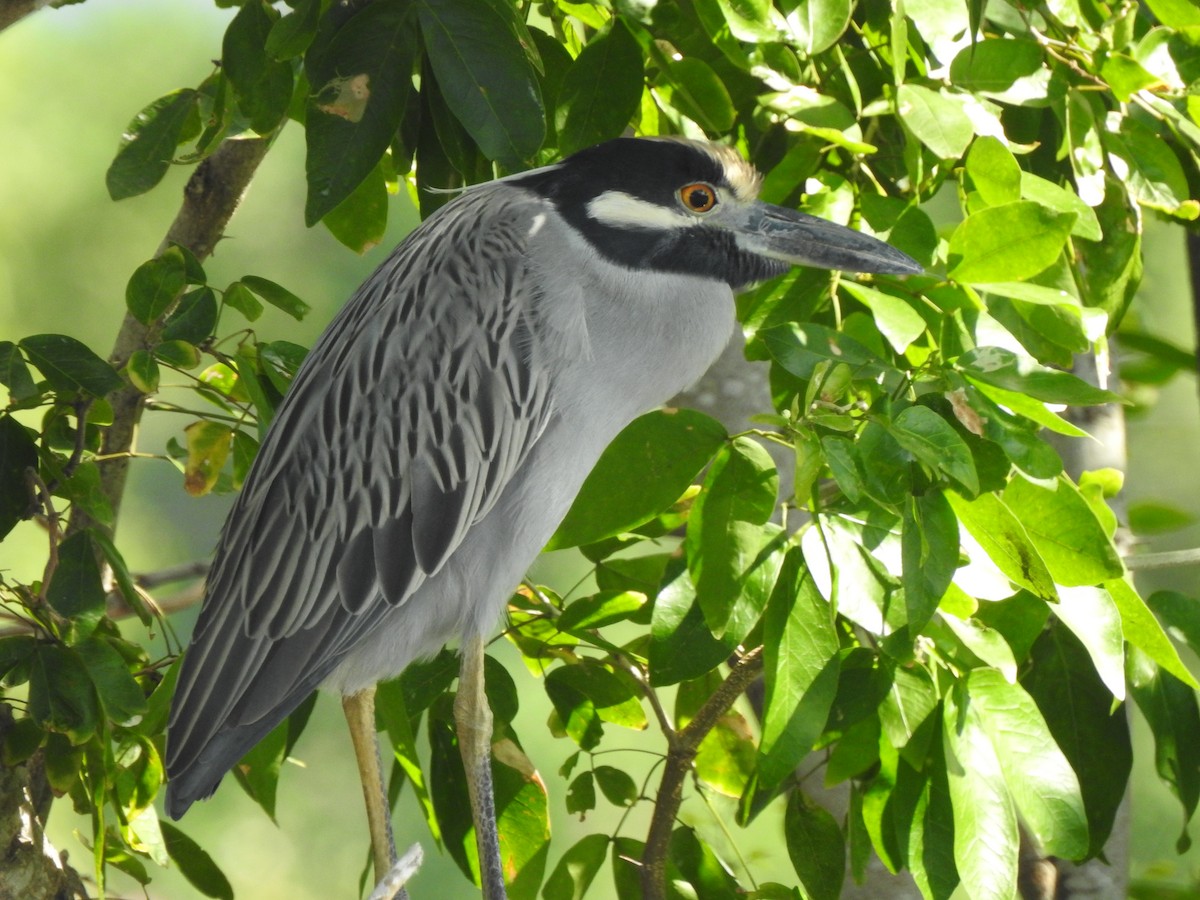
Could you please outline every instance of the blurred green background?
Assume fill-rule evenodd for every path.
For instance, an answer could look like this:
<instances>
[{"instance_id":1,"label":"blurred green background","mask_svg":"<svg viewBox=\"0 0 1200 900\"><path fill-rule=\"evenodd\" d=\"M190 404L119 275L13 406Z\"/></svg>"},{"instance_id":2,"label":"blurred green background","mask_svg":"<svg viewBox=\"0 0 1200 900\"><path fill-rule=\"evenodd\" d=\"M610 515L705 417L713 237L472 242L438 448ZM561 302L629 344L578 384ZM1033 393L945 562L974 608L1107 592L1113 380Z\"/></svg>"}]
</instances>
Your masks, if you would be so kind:
<instances>
[{"instance_id":1,"label":"blurred green background","mask_svg":"<svg viewBox=\"0 0 1200 900\"><path fill-rule=\"evenodd\" d=\"M106 354L123 315L125 282L135 267L152 255L175 213L190 167L171 172L163 185L146 195L114 204L105 191L104 174L124 127L142 106L174 88L197 85L209 72L231 13L203 0L167 3L144 0L93 2L43 11L0 34L0 340L44 332L68 333ZM266 899L351 897L367 858L365 819L348 740L337 703L325 696L295 754L304 764L290 767L282 779L276 827L229 779L213 801L196 806L182 824L229 875L238 896ZM309 345L340 304L418 219L405 194L393 198L388 236L380 247L359 258L338 244L324 228L304 228L304 135L297 128L285 129L206 270L218 285L250 272L280 282L314 307L301 325L270 309L255 326L264 334ZM120 545L134 571L150 571L209 555L229 501L221 497L189 498L181 489L181 476L168 462L150 460L135 465L121 520ZM1187 375L1163 387L1154 406L1129 417L1127 499L1164 500L1195 515L1199 510L1200 409L1194 376ZM1137 742L1133 795L1133 872L1189 885L1200 871L1200 851L1175 857L1180 807L1156 778L1148 731L1135 714ZM1150 223L1146 277L1135 313L1143 329L1190 348L1195 345L1181 229ZM554 834L549 865L583 833L564 812L565 781L556 772L574 745L547 737L544 724L551 707L536 682L514 669L523 704L516 726L549 788ZM414 886L422 897L437 891L444 900L473 895L449 858L436 852L410 800L401 799L397 839L401 847L421 839L428 857ZM733 836L759 878L793 880L783 848L756 836L779 811L770 809L750 833ZM23 525L3 543L0 567L19 578L36 578L44 539L32 525ZM148 416L139 440L141 450L156 452L191 419L164 413ZM713 811L694 801L683 814L720 848L728 845L716 820L732 818L732 808ZM1139 581L1144 592L1167 586L1200 597L1195 569L1156 573ZM78 826L61 807L51 821L52 839L81 863L89 853L71 833ZM1145 550L1200 546L1200 525L1145 539ZM195 895L177 872L157 872L148 895L159 899ZM642 779L654 757L634 751L605 759ZM644 803L627 819L623 833L643 837L649 812ZM657 736L628 734L626 746L659 748ZM136 883L116 879L114 896L142 896ZM195 610L174 617L174 629L187 636ZM518 668L517 655L499 642L493 652ZM608 897L607 868L589 897ZM553 578L554 558L540 562L540 577Z\"/></svg>"}]
</instances>

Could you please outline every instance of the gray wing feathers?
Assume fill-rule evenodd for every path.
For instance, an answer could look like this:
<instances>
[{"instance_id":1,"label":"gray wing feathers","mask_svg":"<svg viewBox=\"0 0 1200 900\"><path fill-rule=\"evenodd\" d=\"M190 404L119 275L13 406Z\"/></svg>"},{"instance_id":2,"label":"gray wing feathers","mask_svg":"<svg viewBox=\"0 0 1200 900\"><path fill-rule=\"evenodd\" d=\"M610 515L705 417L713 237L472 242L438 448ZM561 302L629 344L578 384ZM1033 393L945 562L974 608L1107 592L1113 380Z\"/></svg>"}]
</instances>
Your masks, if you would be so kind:
<instances>
[{"instance_id":1,"label":"gray wing feathers","mask_svg":"<svg viewBox=\"0 0 1200 900\"><path fill-rule=\"evenodd\" d=\"M542 206L506 188L472 191L420 229L359 289L310 353L280 408L222 534L200 619L176 689L168 742L168 767L176 784L174 810L209 792L241 752L302 700L389 609L404 602L423 581L440 570L470 527L488 513L546 424L550 408L544 352L535 338L526 277L525 238ZM236 741L221 738L207 754L204 747L226 732L243 736Z\"/></svg>"}]
</instances>

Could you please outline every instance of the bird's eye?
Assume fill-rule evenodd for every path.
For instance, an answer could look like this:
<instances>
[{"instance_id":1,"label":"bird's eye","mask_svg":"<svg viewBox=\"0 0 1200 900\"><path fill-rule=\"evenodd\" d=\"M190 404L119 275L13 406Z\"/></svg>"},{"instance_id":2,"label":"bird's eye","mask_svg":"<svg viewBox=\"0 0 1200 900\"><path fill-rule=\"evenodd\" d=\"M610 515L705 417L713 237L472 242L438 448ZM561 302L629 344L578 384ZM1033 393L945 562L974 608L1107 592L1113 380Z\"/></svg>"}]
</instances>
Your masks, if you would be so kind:
<instances>
[{"instance_id":1,"label":"bird's eye","mask_svg":"<svg viewBox=\"0 0 1200 900\"><path fill-rule=\"evenodd\" d=\"M679 190L679 197L683 205L690 211L696 213L707 213L715 207L718 201L716 190L711 185L702 182L687 184Z\"/></svg>"}]
</instances>

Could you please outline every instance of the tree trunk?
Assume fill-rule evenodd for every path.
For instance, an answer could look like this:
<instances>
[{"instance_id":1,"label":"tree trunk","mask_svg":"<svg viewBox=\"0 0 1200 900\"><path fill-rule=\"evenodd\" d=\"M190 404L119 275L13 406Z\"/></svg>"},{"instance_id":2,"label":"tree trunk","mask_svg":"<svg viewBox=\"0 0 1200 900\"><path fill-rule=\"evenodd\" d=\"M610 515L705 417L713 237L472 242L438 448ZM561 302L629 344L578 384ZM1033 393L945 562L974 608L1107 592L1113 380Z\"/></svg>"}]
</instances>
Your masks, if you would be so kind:
<instances>
[{"instance_id":1,"label":"tree trunk","mask_svg":"<svg viewBox=\"0 0 1200 900\"><path fill-rule=\"evenodd\" d=\"M88 897L80 877L67 863L67 853L56 851L44 834L44 826L50 807L52 796L41 765L41 754L37 753L25 764L9 767L0 762L0 900L75 900ZM13 715L10 707L0 703L0 745L13 725Z\"/></svg>"}]
</instances>

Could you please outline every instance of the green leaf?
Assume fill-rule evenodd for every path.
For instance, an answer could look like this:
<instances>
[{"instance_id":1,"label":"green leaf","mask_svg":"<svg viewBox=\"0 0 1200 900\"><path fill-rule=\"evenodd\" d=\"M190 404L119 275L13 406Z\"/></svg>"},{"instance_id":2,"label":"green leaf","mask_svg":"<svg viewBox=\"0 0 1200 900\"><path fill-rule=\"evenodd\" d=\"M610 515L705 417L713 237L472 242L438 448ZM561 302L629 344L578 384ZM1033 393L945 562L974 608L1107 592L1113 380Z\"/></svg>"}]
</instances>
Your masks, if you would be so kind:
<instances>
[{"instance_id":1,"label":"green leaf","mask_svg":"<svg viewBox=\"0 0 1200 900\"><path fill-rule=\"evenodd\" d=\"M831 609L821 596L804 564L802 551L794 549L788 554L765 615L763 644L765 689L763 729L759 750L758 779L760 789L769 790L786 778L812 747L824 728L836 693L840 668L839 645Z\"/></svg>"},{"instance_id":2,"label":"green leaf","mask_svg":"<svg viewBox=\"0 0 1200 900\"><path fill-rule=\"evenodd\" d=\"M1071 235L1093 241L1099 241L1102 237L1102 231L1095 210L1086 204L1073 190L1042 178L1030 172L1021 171L1021 199L1033 201L1045 207L1064 213L1074 213L1076 217L1072 227Z\"/></svg>"},{"instance_id":3,"label":"green leaf","mask_svg":"<svg viewBox=\"0 0 1200 900\"><path fill-rule=\"evenodd\" d=\"M976 189L988 206L998 206L1021 199L1022 172L1015 158L1008 148L996 138L991 136L980 136L974 141L967 157L966 168Z\"/></svg>"},{"instance_id":4,"label":"green leaf","mask_svg":"<svg viewBox=\"0 0 1200 900\"><path fill-rule=\"evenodd\" d=\"M321 9L321 0L299 0L291 5L295 8L291 12L286 14L272 25L265 43L265 52L274 60L288 60L300 55L307 49L316 33L318 19Z\"/></svg>"},{"instance_id":5,"label":"green leaf","mask_svg":"<svg viewBox=\"0 0 1200 900\"><path fill-rule=\"evenodd\" d=\"M95 545L87 531L79 531L64 540L58 549L58 563L46 592L47 602L61 615L67 618L81 617L92 620L92 628L105 611L105 593Z\"/></svg>"},{"instance_id":6,"label":"green leaf","mask_svg":"<svg viewBox=\"0 0 1200 900\"><path fill-rule=\"evenodd\" d=\"M372 3L353 15L321 48L315 43L306 56L305 71L312 90L307 109L306 132L307 154L306 165L308 189L305 210L305 223L311 226L340 205L376 167L396 133L405 110L418 48L412 4L390 1Z\"/></svg>"},{"instance_id":7,"label":"green leaf","mask_svg":"<svg viewBox=\"0 0 1200 900\"><path fill-rule=\"evenodd\" d=\"M33 511L34 498L26 474L27 468L36 472L38 467L38 455L37 446L27 429L15 419L8 415L0 415L0 540L4 537Z\"/></svg>"},{"instance_id":8,"label":"green leaf","mask_svg":"<svg viewBox=\"0 0 1200 900\"><path fill-rule=\"evenodd\" d=\"M197 367L201 361L200 349L188 342L179 340L158 342L151 351L157 360L171 367L179 369L189 369Z\"/></svg>"},{"instance_id":9,"label":"green leaf","mask_svg":"<svg viewBox=\"0 0 1200 900\"><path fill-rule=\"evenodd\" d=\"M780 32L772 21L772 4L767 0L716 0L716 6L722 20L735 39L752 43L775 41L780 38ZM706 24L711 34L713 29ZM697 13L701 12L698 5Z\"/></svg>"},{"instance_id":10,"label":"green leaf","mask_svg":"<svg viewBox=\"0 0 1200 900\"><path fill-rule=\"evenodd\" d=\"M160 826L168 853L188 882L205 896L225 900L233 900L233 889L227 879L206 851L199 847L194 841L175 826L166 821L160 821Z\"/></svg>"},{"instance_id":11,"label":"green leaf","mask_svg":"<svg viewBox=\"0 0 1200 900\"><path fill-rule=\"evenodd\" d=\"M186 285L186 272L183 254L177 247L170 247L160 255L140 265L131 276L126 288L126 305L130 313L143 324L150 325L166 313Z\"/></svg>"},{"instance_id":12,"label":"green leaf","mask_svg":"<svg viewBox=\"0 0 1200 900\"><path fill-rule=\"evenodd\" d=\"M773 461L759 444L747 437L739 437L721 448L706 475L703 489L696 499L688 524L685 540L689 568L705 620L714 636L721 637L729 630L738 631L737 615L739 598L749 595L752 584L758 581L773 582L773 533L762 528L774 510L779 484ZM754 623L743 621L742 637ZM759 597L765 603L764 591Z\"/></svg>"},{"instance_id":13,"label":"green leaf","mask_svg":"<svg viewBox=\"0 0 1200 900\"><path fill-rule=\"evenodd\" d=\"M1110 594L1102 588L1077 587L1060 589L1061 602L1054 610L1055 614L1075 635L1088 651L1099 677L1118 701L1125 700L1126 672L1125 648L1120 613Z\"/></svg>"},{"instance_id":14,"label":"green leaf","mask_svg":"<svg viewBox=\"0 0 1200 900\"><path fill-rule=\"evenodd\" d=\"M141 392L145 394L155 393L158 389L160 374L157 362L149 351L144 349L137 349L131 355L124 371L131 384Z\"/></svg>"},{"instance_id":15,"label":"green leaf","mask_svg":"<svg viewBox=\"0 0 1200 900\"><path fill-rule=\"evenodd\" d=\"M849 336L824 326L811 323L783 325L764 330L759 334L772 358L788 372L802 379L810 379L820 362L844 363L856 369L856 377L870 378L874 373L891 369L869 349Z\"/></svg>"},{"instance_id":16,"label":"green leaf","mask_svg":"<svg viewBox=\"0 0 1200 900\"><path fill-rule=\"evenodd\" d=\"M623 837L617 837L612 840L612 856L613 878L618 900L640 900L643 896L641 888L641 868L640 861L644 853L645 844L639 840Z\"/></svg>"},{"instance_id":17,"label":"green leaf","mask_svg":"<svg viewBox=\"0 0 1200 900\"><path fill-rule=\"evenodd\" d=\"M1010 793L1025 827L1045 854L1075 860L1086 858L1089 845L1088 825L1077 777L1048 729L1044 718L1032 698L1018 685L1011 684L995 669L974 669L968 678L967 689L972 710L991 742Z\"/></svg>"},{"instance_id":18,"label":"green leaf","mask_svg":"<svg viewBox=\"0 0 1200 900\"><path fill-rule=\"evenodd\" d=\"M607 448L586 480L570 510L546 548L557 549L591 543L635 528L647 522L679 499L698 473L728 437L724 427L709 416L691 410L682 409L670 411L661 410L645 414L628 425Z\"/></svg>"},{"instance_id":19,"label":"green leaf","mask_svg":"<svg viewBox=\"0 0 1200 900\"><path fill-rule=\"evenodd\" d=\"M947 696L943 740L954 826L954 860L964 887L973 900L1010 900L1015 896L1019 841L1016 812L997 753L980 720L981 714L974 703L966 703L956 690Z\"/></svg>"},{"instance_id":20,"label":"green leaf","mask_svg":"<svg viewBox=\"0 0 1200 900\"><path fill-rule=\"evenodd\" d=\"M914 634L920 631L930 619L953 579L958 564L959 544L958 521L944 494L938 491L931 491L905 502L902 533L903 582L908 623Z\"/></svg>"},{"instance_id":21,"label":"green leaf","mask_svg":"<svg viewBox=\"0 0 1200 900\"><path fill-rule=\"evenodd\" d=\"M908 668L900 667L895 670L892 684L883 703L877 709L883 732L891 746L905 749L921 730L929 734L930 729L924 726L938 707L939 699L931 678L927 672L919 667ZM923 759L925 748L918 748Z\"/></svg>"},{"instance_id":22,"label":"green leaf","mask_svg":"<svg viewBox=\"0 0 1200 900\"><path fill-rule=\"evenodd\" d=\"M276 128L286 115L293 89L292 65L274 59L267 53L266 45L274 24L279 21L279 14L261 0L250 0L243 5L226 30L222 46L222 69L234 90L240 108L255 131L265 136Z\"/></svg>"},{"instance_id":23,"label":"green leaf","mask_svg":"<svg viewBox=\"0 0 1200 900\"><path fill-rule=\"evenodd\" d=\"M858 457L862 465L866 490L871 497L884 505L897 506L904 502L911 490L912 480L912 456L880 421L870 421L858 435Z\"/></svg>"},{"instance_id":24,"label":"green leaf","mask_svg":"<svg viewBox=\"0 0 1200 900\"><path fill-rule=\"evenodd\" d=\"M1043 51L1036 41L1023 38L991 38L972 42L956 54L950 68L950 83L964 91L1004 96L1019 80L1029 78L1043 68ZM1018 98L1013 97L1012 102L1018 102Z\"/></svg>"},{"instance_id":25,"label":"green leaf","mask_svg":"<svg viewBox=\"0 0 1200 900\"><path fill-rule=\"evenodd\" d=\"M868 536L862 526L848 519L828 515L820 520L821 528L808 528L801 536L801 543L808 566L819 589L838 614L845 617L870 633L882 637L887 631L884 618L885 610L891 608L890 600L895 586L889 575L883 572L867 547L876 546L882 536L877 532Z\"/></svg>"},{"instance_id":26,"label":"green leaf","mask_svg":"<svg viewBox=\"0 0 1200 900\"><path fill-rule=\"evenodd\" d=\"M211 288L203 286L183 294L178 305L165 321L161 335L164 340L182 340L194 345L200 344L212 335L217 321L218 311L215 294Z\"/></svg>"},{"instance_id":27,"label":"green leaf","mask_svg":"<svg viewBox=\"0 0 1200 900\"><path fill-rule=\"evenodd\" d=\"M1004 502L996 494L985 493L973 500L969 500L952 491L945 495L960 521L996 565L1010 580L1028 589L1041 599L1051 602L1057 601L1057 593L1050 573L1018 519Z\"/></svg>"},{"instance_id":28,"label":"green leaf","mask_svg":"<svg viewBox=\"0 0 1200 900\"><path fill-rule=\"evenodd\" d=\"M996 206L988 207L973 213L957 226L950 238L948 276L958 281L966 283L1020 281L1033 276L1050 266L1058 257L1074 225L1075 215L1050 209L1032 201L1022 200Z\"/></svg>"},{"instance_id":29,"label":"green leaf","mask_svg":"<svg viewBox=\"0 0 1200 900\"><path fill-rule=\"evenodd\" d=\"M30 716L48 729L66 734L73 744L78 746L92 737L100 723L100 710L92 680L84 663L75 650L56 644L41 644L32 656L29 687L28 708Z\"/></svg>"},{"instance_id":30,"label":"green leaf","mask_svg":"<svg viewBox=\"0 0 1200 900\"><path fill-rule=\"evenodd\" d=\"M536 153L545 138L545 117L539 84L525 51L517 39L507 18L516 16L516 10L507 4L495 4L482 0L421 0L417 9L431 67L444 97L453 98L452 111L486 156L510 168L519 168Z\"/></svg>"},{"instance_id":31,"label":"green leaf","mask_svg":"<svg viewBox=\"0 0 1200 900\"><path fill-rule=\"evenodd\" d=\"M558 92L555 111L559 152L565 156L592 145L620 135L638 110L643 88L643 62L641 48L620 16L614 16L605 31L588 41L565 74Z\"/></svg>"},{"instance_id":32,"label":"green leaf","mask_svg":"<svg viewBox=\"0 0 1200 900\"><path fill-rule=\"evenodd\" d=\"M667 878L681 895L714 900L737 900L742 893L736 880L707 843L697 839L696 832L687 826L680 826L671 833L671 844L667 852ZM620 894L620 896L640 896L640 894Z\"/></svg>"},{"instance_id":33,"label":"green leaf","mask_svg":"<svg viewBox=\"0 0 1200 900\"><path fill-rule=\"evenodd\" d=\"M129 665L108 640L94 635L74 646L88 671L102 706L109 719L119 725L130 726L137 724L148 709L145 696L130 670Z\"/></svg>"},{"instance_id":34,"label":"green leaf","mask_svg":"<svg viewBox=\"0 0 1200 900\"><path fill-rule=\"evenodd\" d=\"M573 779L568 788L565 800L567 812L571 814L584 814L596 808L596 799L595 782L593 774L590 770L585 770Z\"/></svg>"},{"instance_id":35,"label":"green leaf","mask_svg":"<svg viewBox=\"0 0 1200 900\"><path fill-rule=\"evenodd\" d=\"M184 470L186 491L193 496L202 496L212 491L216 484L232 446L233 430L228 424L211 420L200 420L189 425L186 430L188 454Z\"/></svg>"},{"instance_id":36,"label":"green leaf","mask_svg":"<svg viewBox=\"0 0 1200 900\"><path fill-rule=\"evenodd\" d=\"M580 664L563 666L553 669L545 678L545 688L565 722L580 702L580 698L585 698L596 715L601 720L637 730L643 729L648 725L637 684L622 677L600 664L587 661Z\"/></svg>"},{"instance_id":37,"label":"green leaf","mask_svg":"<svg viewBox=\"0 0 1200 900\"><path fill-rule=\"evenodd\" d=\"M546 789L531 761L518 749L515 742L508 741L508 754L494 756L493 766L498 833L502 849L502 863L506 877L508 897L512 900L534 900L542 881L549 848L550 830Z\"/></svg>"},{"instance_id":38,"label":"green leaf","mask_svg":"<svg viewBox=\"0 0 1200 900\"><path fill-rule=\"evenodd\" d=\"M278 783L285 755L289 726L287 720L281 722L247 752L242 757L232 771L239 784L249 797L256 802L274 823Z\"/></svg>"},{"instance_id":39,"label":"green leaf","mask_svg":"<svg viewBox=\"0 0 1200 900\"><path fill-rule=\"evenodd\" d=\"M1140 670L1131 681L1131 694L1150 726L1155 742L1155 764L1158 774L1178 798L1183 809L1183 828L1177 844L1177 852L1184 853L1192 843L1186 829L1200 801L1200 712L1194 690L1172 675L1153 666L1146 657L1135 655L1134 665Z\"/></svg>"},{"instance_id":40,"label":"green leaf","mask_svg":"<svg viewBox=\"0 0 1200 900\"><path fill-rule=\"evenodd\" d=\"M849 23L852 5L848 0L799 0L788 15L787 24L797 48L810 57L823 52L833 46L845 31Z\"/></svg>"},{"instance_id":41,"label":"green leaf","mask_svg":"<svg viewBox=\"0 0 1200 900\"><path fill-rule=\"evenodd\" d=\"M941 159L958 159L963 155L974 136L974 127L960 104L950 99L942 93L910 83L899 85L897 92L897 110L902 122L925 146Z\"/></svg>"},{"instance_id":42,"label":"green leaf","mask_svg":"<svg viewBox=\"0 0 1200 900\"><path fill-rule=\"evenodd\" d=\"M1124 707L1114 710L1112 695L1097 677L1086 650L1064 625L1052 620L1034 644L1021 684L1037 704L1055 742L1069 761L1078 779L1089 826L1089 856L1102 852L1125 792L1132 761L1128 720Z\"/></svg>"},{"instance_id":43,"label":"green leaf","mask_svg":"<svg viewBox=\"0 0 1200 900\"><path fill-rule=\"evenodd\" d=\"M1200 690L1200 684L1180 659L1178 652L1158 621L1134 588L1122 577L1105 582L1104 586L1120 611L1124 639L1147 655L1157 664L1195 690Z\"/></svg>"},{"instance_id":44,"label":"green leaf","mask_svg":"<svg viewBox=\"0 0 1200 900\"><path fill-rule=\"evenodd\" d=\"M728 657L733 648L714 637L705 622L703 614L696 600L696 593L690 576L684 571L668 583L659 594L654 603L651 626L651 639L648 654L651 684L657 687L676 683L700 676L716 667Z\"/></svg>"},{"instance_id":45,"label":"green leaf","mask_svg":"<svg viewBox=\"0 0 1200 900\"><path fill-rule=\"evenodd\" d=\"M1123 183L1111 178L1105 184L1104 201L1095 209L1103 234L1103 240L1073 242L1081 261L1078 279L1086 305L1104 310L1108 314L1110 332L1120 323L1140 284L1143 272L1142 253L1142 217L1139 209L1133 206Z\"/></svg>"},{"instance_id":46,"label":"green leaf","mask_svg":"<svg viewBox=\"0 0 1200 900\"><path fill-rule=\"evenodd\" d=\"M789 794L784 823L784 833L788 854L806 895L814 900L836 900L840 895L844 878L846 849L841 830L836 820L828 811L808 801L798 787Z\"/></svg>"},{"instance_id":47,"label":"green leaf","mask_svg":"<svg viewBox=\"0 0 1200 900\"><path fill-rule=\"evenodd\" d=\"M841 287L870 310L878 328L897 353L902 353L925 332L927 325L921 315L906 301L880 290L848 280L841 283Z\"/></svg>"},{"instance_id":48,"label":"green leaf","mask_svg":"<svg viewBox=\"0 0 1200 900\"><path fill-rule=\"evenodd\" d=\"M702 897L706 900L738 900L742 892L736 880L707 843L699 840L694 830L682 824L673 831L668 851L668 877L673 885L678 885L680 892L686 896Z\"/></svg>"},{"instance_id":49,"label":"green leaf","mask_svg":"<svg viewBox=\"0 0 1200 900\"><path fill-rule=\"evenodd\" d=\"M252 322L257 320L263 311L262 305L249 289L238 280L229 285L222 298L225 304L241 313L247 320Z\"/></svg>"},{"instance_id":50,"label":"green leaf","mask_svg":"<svg viewBox=\"0 0 1200 900\"><path fill-rule=\"evenodd\" d=\"M979 482L971 452L958 432L937 413L925 406L914 405L905 409L894 419L888 431L902 447L910 452L920 461L935 471L942 471L957 481L972 494L979 492Z\"/></svg>"},{"instance_id":51,"label":"green leaf","mask_svg":"<svg viewBox=\"0 0 1200 900\"><path fill-rule=\"evenodd\" d=\"M9 341L0 341L0 383L8 389L11 402L19 403L37 396L37 388L21 354L16 344Z\"/></svg>"},{"instance_id":52,"label":"green leaf","mask_svg":"<svg viewBox=\"0 0 1200 900\"><path fill-rule=\"evenodd\" d=\"M1190 597L1175 591L1161 590L1152 594L1147 601L1148 607L1165 622L1165 626L1174 637L1194 649L1200 646L1200 604Z\"/></svg>"},{"instance_id":53,"label":"green leaf","mask_svg":"<svg viewBox=\"0 0 1200 900\"><path fill-rule=\"evenodd\" d=\"M744 716L732 707L723 712L700 744L694 762L695 774L699 781L721 794L734 798L742 796L752 778L756 752L755 741L751 727ZM675 721L677 728L684 728L721 685L722 679L719 670L713 669L701 677L683 683L676 696Z\"/></svg>"},{"instance_id":54,"label":"green leaf","mask_svg":"<svg viewBox=\"0 0 1200 900\"><path fill-rule=\"evenodd\" d=\"M852 503L857 503L865 490L862 474L857 463L857 457L854 442L847 438L826 435L821 437L820 444L827 464L839 488Z\"/></svg>"},{"instance_id":55,"label":"green leaf","mask_svg":"<svg viewBox=\"0 0 1200 900\"><path fill-rule=\"evenodd\" d=\"M663 75L665 82L659 87L659 91L670 105L704 129L706 133L715 136L732 129L736 116L736 110L725 85L709 65L698 58L686 57L668 63Z\"/></svg>"},{"instance_id":56,"label":"green leaf","mask_svg":"<svg viewBox=\"0 0 1200 900\"><path fill-rule=\"evenodd\" d=\"M541 896L546 900L582 900L602 866L608 850L609 838L606 834L588 834L581 838L565 852L547 880Z\"/></svg>"},{"instance_id":57,"label":"green leaf","mask_svg":"<svg viewBox=\"0 0 1200 900\"><path fill-rule=\"evenodd\" d=\"M620 621L627 620L645 606L646 599L644 595L627 591L605 591L591 596L572 601L555 623L561 631L579 631L598 628Z\"/></svg>"},{"instance_id":58,"label":"green leaf","mask_svg":"<svg viewBox=\"0 0 1200 900\"><path fill-rule=\"evenodd\" d=\"M137 615L144 625L149 625L153 618L142 597L138 592L136 583L122 555L107 535L100 531L90 531L92 538L105 557L111 570L112 576L126 603Z\"/></svg>"},{"instance_id":59,"label":"green leaf","mask_svg":"<svg viewBox=\"0 0 1200 900\"><path fill-rule=\"evenodd\" d=\"M310 307L298 297L283 287L267 279L256 276L248 275L241 278L240 283L269 304L283 311L298 321L303 319L306 314L310 311Z\"/></svg>"},{"instance_id":60,"label":"green leaf","mask_svg":"<svg viewBox=\"0 0 1200 900\"><path fill-rule=\"evenodd\" d=\"M29 360L45 377L53 390L64 392L78 392L99 398L121 387L123 382L113 368L81 342L69 336L58 334L38 334L22 339L19 344Z\"/></svg>"},{"instance_id":61,"label":"green leaf","mask_svg":"<svg viewBox=\"0 0 1200 900\"><path fill-rule=\"evenodd\" d=\"M1088 437L1087 433L1070 422L1048 409L1044 403L1023 393L1008 390L980 381L972 381L973 386L982 394L996 404L1009 410L1057 433L1073 437Z\"/></svg>"},{"instance_id":62,"label":"green leaf","mask_svg":"<svg viewBox=\"0 0 1200 900\"><path fill-rule=\"evenodd\" d=\"M1018 668L1013 649L1002 634L976 618L961 618L943 609L938 623L944 624L963 645L981 661L1001 672L1007 680L1016 680Z\"/></svg>"},{"instance_id":63,"label":"green leaf","mask_svg":"<svg viewBox=\"0 0 1200 900\"><path fill-rule=\"evenodd\" d=\"M1030 359L998 347L981 347L963 354L958 360L957 366L969 379L1016 393L1022 393L1039 401L1077 405L1095 405L1120 401L1115 393L1094 387L1071 374L1042 366Z\"/></svg>"},{"instance_id":64,"label":"green leaf","mask_svg":"<svg viewBox=\"0 0 1200 900\"><path fill-rule=\"evenodd\" d=\"M1192 199L1187 177L1176 153L1162 135L1132 117L1121 117L1119 132L1106 131L1105 146L1109 153L1123 162L1123 180L1131 197L1144 206L1174 215L1187 220L1193 220L1200 216L1200 202Z\"/></svg>"},{"instance_id":65,"label":"green leaf","mask_svg":"<svg viewBox=\"0 0 1200 900\"><path fill-rule=\"evenodd\" d=\"M128 126L114 159L107 170L105 178L109 196L116 201L144 193L158 184L168 170L189 118L193 113L198 95L195 90L185 89L167 95L155 101L140 112Z\"/></svg>"},{"instance_id":66,"label":"green leaf","mask_svg":"<svg viewBox=\"0 0 1200 900\"><path fill-rule=\"evenodd\" d=\"M1117 100L1128 104L1133 94L1149 86L1162 84L1161 80L1144 69L1140 63L1132 57L1124 53L1114 52L1106 56L1100 70L1100 77L1108 84Z\"/></svg>"},{"instance_id":67,"label":"green leaf","mask_svg":"<svg viewBox=\"0 0 1200 900\"><path fill-rule=\"evenodd\" d=\"M382 241L386 231L388 212L388 195L382 165L376 165L353 191L340 203L323 217L322 221L337 240L356 253L364 254L375 247Z\"/></svg>"},{"instance_id":68,"label":"green leaf","mask_svg":"<svg viewBox=\"0 0 1200 900\"><path fill-rule=\"evenodd\" d=\"M1015 513L1053 578L1059 584L1069 586L1092 585L1122 575L1124 568L1118 553L1091 507L1067 477L1061 476L1048 486L1030 481L1023 477L1013 478L1003 493L1004 504Z\"/></svg>"},{"instance_id":69,"label":"green leaf","mask_svg":"<svg viewBox=\"0 0 1200 900\"><path fill-rule=\"evenodd\" d=\"M639 791L632 777L625 771L611 766L599 765L593 770L596 782L604 795L609 802L617 806L625 807L632 806L638 799Z\"/></svg>"}]
</instances>

